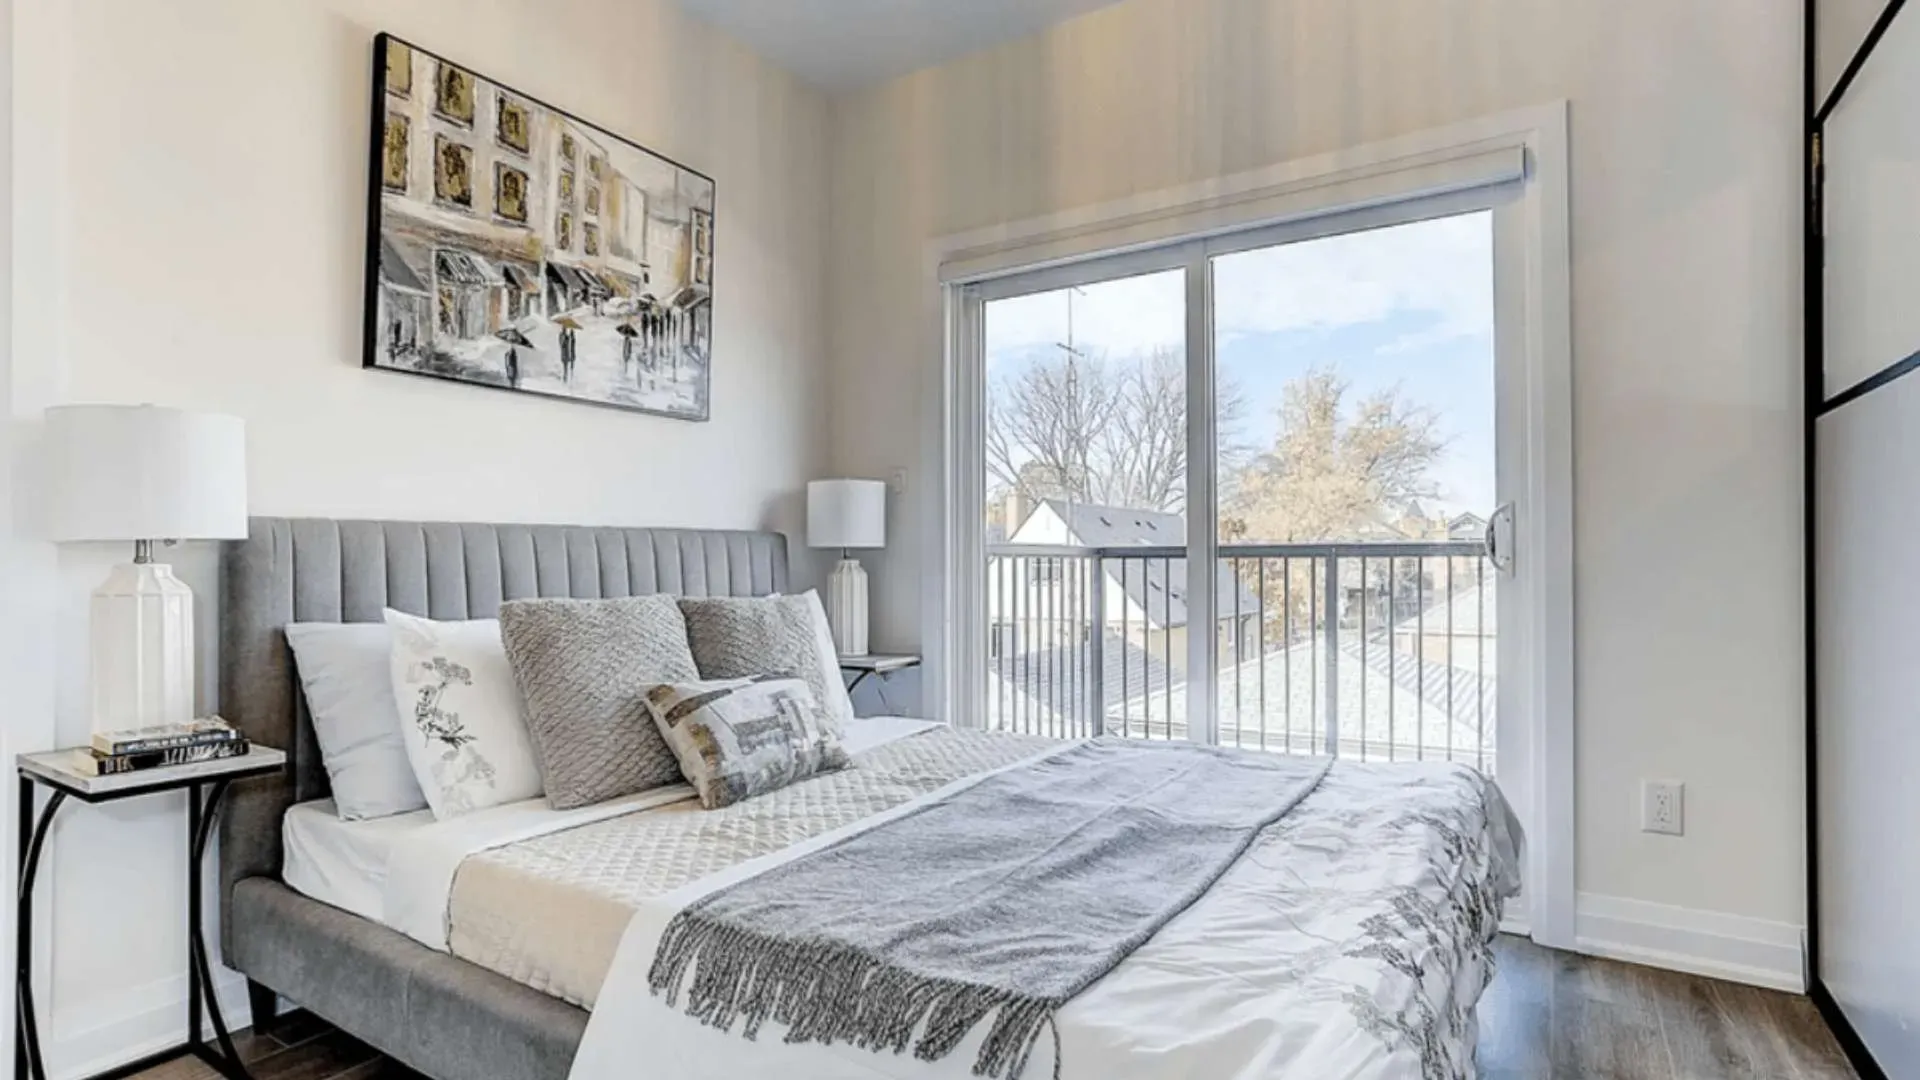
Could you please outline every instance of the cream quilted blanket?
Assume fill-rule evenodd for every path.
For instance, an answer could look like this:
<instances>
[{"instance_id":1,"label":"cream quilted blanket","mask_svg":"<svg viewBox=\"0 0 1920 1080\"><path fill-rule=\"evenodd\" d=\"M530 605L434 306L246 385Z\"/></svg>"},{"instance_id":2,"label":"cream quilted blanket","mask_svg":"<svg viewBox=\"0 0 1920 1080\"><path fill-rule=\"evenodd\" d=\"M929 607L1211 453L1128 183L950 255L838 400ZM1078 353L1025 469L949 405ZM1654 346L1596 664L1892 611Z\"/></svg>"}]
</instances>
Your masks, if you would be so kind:
<instances>
[{"instance_id":1,"label":"cream quilted blanket","mask_svg":"<svg viewBox=\"0 0 1920 1080\"><path fill-rule=\"evenodd\" d=\"M939 730L889 743L855 756L853 768L821 776L725 809L705 812L692 800L555 833L468 856L457 871L449 901L450 947L453 954L567 1001L592 1008L625 929L639 903L735 865L904 804L959 779L1017 762L1055 745L1041 739L968 731Z\"/></svg>"}]
</instances>

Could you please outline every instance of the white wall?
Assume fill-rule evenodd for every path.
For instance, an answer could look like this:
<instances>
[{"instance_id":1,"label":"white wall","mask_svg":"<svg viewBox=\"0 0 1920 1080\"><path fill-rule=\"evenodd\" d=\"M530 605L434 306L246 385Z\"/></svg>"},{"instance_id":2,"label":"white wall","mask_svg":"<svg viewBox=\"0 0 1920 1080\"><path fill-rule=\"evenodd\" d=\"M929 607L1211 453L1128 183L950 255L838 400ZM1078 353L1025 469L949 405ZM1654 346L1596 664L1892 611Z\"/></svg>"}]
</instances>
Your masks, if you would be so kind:
<instances>
[{"instance_id":1,"label":"white wall","mask_svg":"<svg viewBox=\"0 0 1920 1080\"><path fill-rule=\"evenodd\" d=\"M1716 968L1764 965L1776 982L1797 982L1803 883L1798 247L1799 5L1792 0L1368 0L1129 0L1026 39L905 78L838 104L835 111L833 349L836 408L835 471L865 476L912 464L915 482L875 573L877 643L894 648L918 642L936 538L928 529L939 360L927 328L926 247L933 238L1169 188L1551 100L1571 101L1577 652L1578 870L1583 936L1606 935L1624 952L1721 949ZM1648 776L1687 782L1688 836L1675 840L1638 831L1638 782Z\"/></svg>"},{"instance_id":2,"label":"white wall","mask_svg":"<svg viewBox=\"0 0 1920 1080\"><path fill-rule=\"evenodd\" d=\"M54 401L149 401L236 413L248 420L251 508L266 514L781 528L798 537L799 490L827 464L826 257L829 127L825 100L662 0L168 0L18 0L15 38L14 309L22 312L5 381L19 450L11 471L31 517L35 416ZM359 369L371 37L387 29L715 176L719 203L712 422L696 424ZM65 810L41 884L44 1039L56 1074L111 1060L181 1031L181 808L146 799L107 810ZM122 551L37 544L26 519L6 550L8 657L4 729L9 751L82 741L86 731L85 595ZM197 545L174 555L200 596L204 659L211 670L215 551ZM812 563L795 548L803 581Z\"/></svg>"}]
</instances>

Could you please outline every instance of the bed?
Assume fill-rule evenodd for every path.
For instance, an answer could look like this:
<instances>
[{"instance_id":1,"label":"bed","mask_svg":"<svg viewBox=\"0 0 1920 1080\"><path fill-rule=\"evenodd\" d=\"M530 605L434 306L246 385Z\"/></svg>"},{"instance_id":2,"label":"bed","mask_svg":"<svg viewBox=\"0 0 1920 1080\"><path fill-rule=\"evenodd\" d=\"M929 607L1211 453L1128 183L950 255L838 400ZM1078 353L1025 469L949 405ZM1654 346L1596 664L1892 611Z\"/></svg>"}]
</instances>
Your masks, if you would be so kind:
<instances>
[{"instance_id":1,"label":"bed","mask_svg":"<svg viewBox=\"0 0 1920 1080\"><path fill-rule=\"evenodd\" d=\"M279 993L437 1080L554 1080L617 1074L644 1057L653 1076L786 1075L790 1077L967 1075L964 1054L933 1065L841 1047L788 1046L775 1036L749 1040L691 1022L634 984L678 897L831 842L978 776L1050 752L1047 742L898 719L860 721L847 735L857 766L719 811L699 811L686 790L653 792L619 804L558 813L536 800L437 825L424 813L346 824L329 811L326 781L281 630L288 621L376 621L385 605L443 619L491 616L504 599L529 596L766 595L787 587L785 539L773 533L262 519L225 556L222 711L255 740L289 749L290 772L236 789L222 827L222 946L226 962L248 977L257 1020ZM1059 1014L1059 1041L1025 1075L1052 1075L1057 1052L1071 1075L1464 1076L1472 1073L1474 1005L1492 972L1488 949L1503 898L1517 885L1518 831L1493 785L1457 766L1386 767L1340 764L1197 902ZM608 1017L590 1030L590 1007Z\"/></svg>"}]
</instances>

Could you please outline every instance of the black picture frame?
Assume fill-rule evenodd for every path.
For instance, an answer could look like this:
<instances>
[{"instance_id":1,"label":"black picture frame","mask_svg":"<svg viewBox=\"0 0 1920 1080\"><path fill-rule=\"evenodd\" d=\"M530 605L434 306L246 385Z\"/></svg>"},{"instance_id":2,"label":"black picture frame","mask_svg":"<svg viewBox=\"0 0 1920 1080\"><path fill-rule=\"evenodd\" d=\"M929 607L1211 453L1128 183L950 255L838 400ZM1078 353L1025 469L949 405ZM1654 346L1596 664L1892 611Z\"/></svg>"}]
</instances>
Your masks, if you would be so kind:
<instances>
[{"instance_id":1,"label":"black picture frame","mask_svg":"<svg viewBox=\"0 0 1920 1080\"><path fill-rule=\"evenodd\" d=\"M711 252L705 254L705 281L692 282L693 209L712 231L719 194L714 177L461 63L382 31L372 38L362 306L362 367L695 422L711 420L714 273ZM568 249L551 244L561 206L528 193L525 223L495 215L496 164L507 164L538 189L542 146L532 135L528 152L498 141L493 111L502 99L526 110L528 127L549 124L580 151L594 154L606 172L594 254L585 253L577 205ZM436 137L471 133L470 204L435 204L431 174L394 189L387 184L385 141L390 109L410 123L409 153L434 146ZM476 115L464 126L434 118L434 81L412 74L408 93L388 90L389 59L394 49L463 71L473 82ZM623 204L620 213L638 213L638 227L615 237L606 201L613 182L623 182L640 201ZM652 265L662 246L656 237L684 227L687 256ZM613 161L641 161L656 188L662 173L673 177L670 193L644 187ZM685 223L660 219L655 199L677 208ZM503 230L525 231L512 249L498 239ZM404 296L405 311L382 303L386 300ZM501 254L464 251L492 244Z\"/></svg>"}]
</instances>

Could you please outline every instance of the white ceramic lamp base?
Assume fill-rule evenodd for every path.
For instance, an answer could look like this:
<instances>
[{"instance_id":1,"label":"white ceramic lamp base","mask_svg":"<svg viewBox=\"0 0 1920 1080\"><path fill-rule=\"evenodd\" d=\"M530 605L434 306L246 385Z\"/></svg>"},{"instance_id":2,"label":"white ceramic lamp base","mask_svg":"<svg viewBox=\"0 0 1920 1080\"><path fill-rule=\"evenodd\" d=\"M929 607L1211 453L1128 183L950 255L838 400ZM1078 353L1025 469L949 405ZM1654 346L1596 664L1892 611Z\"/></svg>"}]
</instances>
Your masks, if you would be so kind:
<instances>
[{"instance_id":1,"label":"white ceramic lamp base","mask_svg":"<svg viewBox=\"0 0 1920 1080\"><path fill-rule=\"evenodd\" d=\"M193 593L164 563L120 563L92 596L90 618L91 648L92 730L96 732L191 720L194 712Z\"/></svg>"},{"instance_id":2,"label":"white ceramic lamp base","mask_svg":"<svg viewBox=\"0 0 1920 1080\"><path fill-rule=\"evenodd\" d=\"M842 656L866 655L869 650L869 612L867 575L859 563L851 558L843 558L837 565L827 584L825 607L837 651Z\"/></svg>"}]
</instances>

